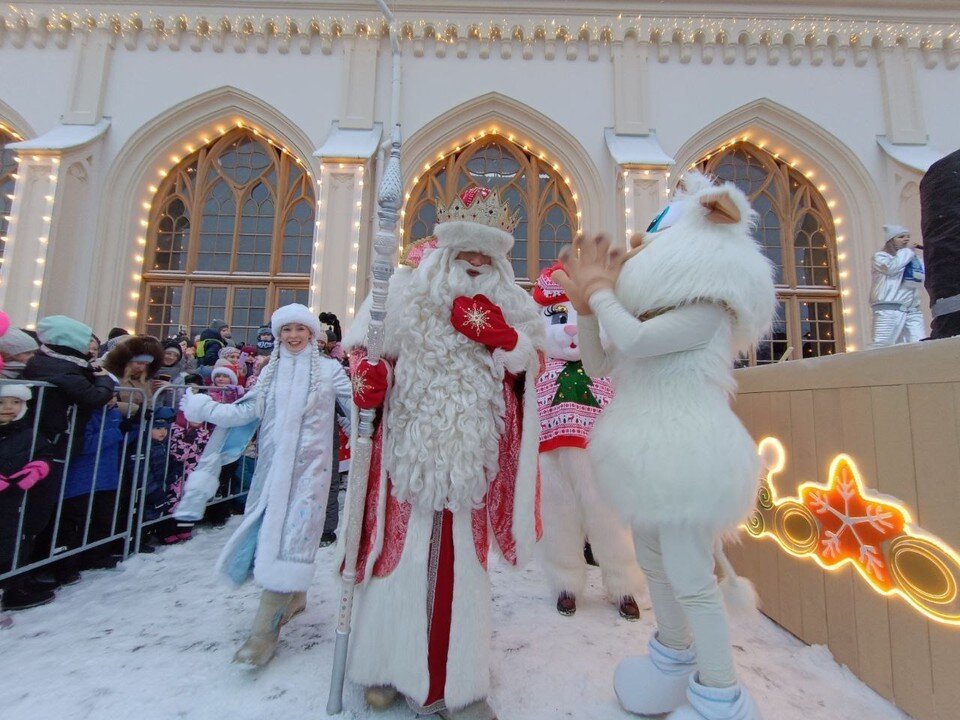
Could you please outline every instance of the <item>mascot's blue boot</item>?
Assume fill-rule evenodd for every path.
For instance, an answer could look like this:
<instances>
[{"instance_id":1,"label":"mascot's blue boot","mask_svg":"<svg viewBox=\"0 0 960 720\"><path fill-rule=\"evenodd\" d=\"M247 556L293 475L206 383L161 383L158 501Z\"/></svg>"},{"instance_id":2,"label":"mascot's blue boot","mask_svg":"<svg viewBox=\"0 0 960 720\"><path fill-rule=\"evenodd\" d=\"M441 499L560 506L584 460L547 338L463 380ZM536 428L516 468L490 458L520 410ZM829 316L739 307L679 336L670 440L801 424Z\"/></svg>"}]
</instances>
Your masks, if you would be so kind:
<instances>
[{"instance_id":1,"label":"mascot's blue boot","mask_svg":"<svg viewBox=\"0 0 960 720\"><path fill-rule=\"evenodd\" d=\"M689 677L689 682L686 692L687 703L669 715L667 720L762 720L761 715L746 688L739 683L725 688L719 688L703 686L697 682L695 674Z\"/></svg>"},{"instance_id":2,"label":"mascot's blue boot","mask_svg":"<svg viewBox=\"0 0 960 720\"><path fill-rule=\"evenodd\" d=\"M648 642L649 654L627 658L618 664L614 677L614 686L620 705L629 712L641 715L658 715L672 711L687 703L686 694L689 680L696 670L696 656L692 648L678 650L662 645L654 635Z\"/></svg>"}]
</instances>

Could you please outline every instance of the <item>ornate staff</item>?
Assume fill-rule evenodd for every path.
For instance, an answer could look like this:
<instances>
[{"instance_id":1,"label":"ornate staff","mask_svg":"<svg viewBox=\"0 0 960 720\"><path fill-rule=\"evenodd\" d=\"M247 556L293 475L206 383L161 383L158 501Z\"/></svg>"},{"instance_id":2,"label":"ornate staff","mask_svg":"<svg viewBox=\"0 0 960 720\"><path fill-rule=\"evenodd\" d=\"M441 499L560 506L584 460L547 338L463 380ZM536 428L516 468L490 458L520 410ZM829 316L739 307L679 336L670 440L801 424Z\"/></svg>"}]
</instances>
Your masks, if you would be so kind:
<instances>
[{"instance_id":1,"label":"ornate staff","mask_svg":"<svg viewBox=\"0 0 960 720\"><path fill-rule=\"evenodd\" d=\"M400 71L400 50L394 17L383 0L376 0L389 22L393 64L391 116L393 120L390 152L378 190L378 229L375 236L372 266L372 304L366 342L368 362L375 365L379 362L384 343L384 322L389 281L395 265L394 255L397 245L396 226L402 202L402 179L400 167L400 153L401 139L399 117ZM376 410L360 410L357 437L353 446L349 477L350 501L345 510L345 556L333 668L326 711L329 716L342 712L342 698L348 650L357 561L371 460L373 427Z\"/></svg>"}]
</instances>

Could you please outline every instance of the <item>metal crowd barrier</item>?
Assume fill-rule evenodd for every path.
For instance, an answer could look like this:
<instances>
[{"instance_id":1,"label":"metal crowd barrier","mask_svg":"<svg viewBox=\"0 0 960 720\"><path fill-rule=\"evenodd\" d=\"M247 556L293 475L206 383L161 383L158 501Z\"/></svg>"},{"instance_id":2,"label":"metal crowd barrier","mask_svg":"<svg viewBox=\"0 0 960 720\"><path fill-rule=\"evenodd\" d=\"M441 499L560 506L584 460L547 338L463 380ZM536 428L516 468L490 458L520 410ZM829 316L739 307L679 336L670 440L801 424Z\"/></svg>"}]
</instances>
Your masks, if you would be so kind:
<instances>
[{"instance_id":1,"label":"metal crowd barrier","mask_svg":"<svg viewBox=\"0 0 960 720\"><path fill-rule=\"evenodd\" d=\"M151 417L145 440L146 444L143 480L140 485L140 500L138 504L137 527L143 530L153 528L173 520L176 502L168 502L163 512L152 517L145 517L149 507L148 496L152 489L160 489L164 496L172 500L180 500L171 496L172 485L177 484L181 496L188 472L178 467L171 451L173 439L173 428L172 423L163 441L164 466L160 483L150 476L152 454L155 447L154 432L157 423L155 412ZM238 502L245 497L253 472L256 457L254 440L234 467L226 466L221 477L221 486L217 493L207 504L207 508ZM160 388L153 394L152 403L153 408L168 407L177 410L186 391L209 393L218 389L210 386L191 386L169 383ZM137 532L134 551L139 553L144 533ZM171 478L171 467L179 473Z\"/></svg>"},{"instance_id":2,"label":"metal crowd barrier","mask_svg":"<svg viewBox=\"0 0 960 720\"><path fill-rule=\"evenodd\" d=\"M112 403L90 413L87 429L99 415L99 430L84 432L85 437L77 437L78 408L74 404L67 409L67 430L53 439L40 434L44 405L54 384L30 381L0 380L0 385L21 384L31 388L34 396L27 417L32 417L30 460L35 458L40 442L51 441L55 451L50 474L24 493L14 519L12 506L0 514L0 543L13 542L12 554L0 546L0 558L12 558L0 564L0 583L21 575L114 543L118 546L114 554L125 560L133 552L140 552L144 534L171 520L178 498L171 492L173 483L180 483L180 491L184 480L182 467L179 476L170 471L178 468L172 457L173 421L161 442L154 439L154 430L159 429L156 408L169 407L176 411L187 386L167 384L159 389L149 399L140 388L118 387L119 405ZM220 492L208 503L209 507L237 501L246 494L255 461L255 449L248 449L235 470L223 479ZM31 493L49 481L57 483L56 489L49 486L42 488L48 506L51 492L57 500L51 507L40 507L38 517L29 516ZM151 460L157 441L163 444L163 472L159 479L152 475ZM112 472L100 477L104 463L117 463L116 489L98 489L99 484L111 485ZM24 534L24 521L31 517L31 527L43 524L43 514L48 513L44 529L35 535ZM149 504L158 497L165 498L161 509ZM217 388L192 387L193 391L208 392ZM116 429L121 432L119 443L114 443ZM113 411L122 413L118 426ZM2 495L16 491L12 484Z\"/></svg>"},{"instance_id":3,"label":"metal crowd barrier","mask_svg":"<svg viewBox=\"0 0 960 720\"><path fill-rule=\"evenodd\" d=\"M133 425L147 402L146 395L139 389L126 387L116 388L120 403L111 402L89 413L85 429L99 419L99 428L94 438L86 431L81 439L76 432L80 410L76 405L68 406L65 431L52 437L41 433L41 422L50 393L56 391L54 385L45 382L4 380L0 385L18 384L30 387L33 395L27 415L32 418L30 459L46 459L51 472L30 489L22 492L15 522L8 511L0 515L0 523L16 523L10 560L0 565L0 582L111 543L121 543L123 558L129 555L131 525L134 508L134 488L140 473L139 461L143 438L143 422ZM104 454L107 424L111 412L122 413L116 429L121 433L119 441ZM101 482L112 484L111 476L101 477L101 465L116 462L116 489L97 489ZM10 542L12 525L1 529L0 542ZM97 494L113 492L108 522L103 508L110 506L110 496ZM24 526L28 518L36 532L25 533ZM82 490L77 484L85 485L89 478L89 488ZM49 507L52 493L57 500ZM83 474L77 468L79 462L84 467ZM12 485L3 492L15 492ZM57 483L56 490L49 483Z\"/></svg>"}]
</instances>

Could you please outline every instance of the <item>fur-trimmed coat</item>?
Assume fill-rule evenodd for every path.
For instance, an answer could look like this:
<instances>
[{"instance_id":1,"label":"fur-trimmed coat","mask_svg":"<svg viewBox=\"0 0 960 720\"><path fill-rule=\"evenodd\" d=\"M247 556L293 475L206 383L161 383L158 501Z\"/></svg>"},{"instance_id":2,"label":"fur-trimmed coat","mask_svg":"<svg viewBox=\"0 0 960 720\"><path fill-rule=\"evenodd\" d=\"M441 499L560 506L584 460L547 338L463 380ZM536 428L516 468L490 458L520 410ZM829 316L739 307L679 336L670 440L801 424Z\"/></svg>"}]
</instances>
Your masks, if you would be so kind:
<instances>
[{"instance_id":1,"label":"fur-trimmed coat","mask_svg":"<svg viewBox=\"0 0 960 720\"><path fill-rule=\"evenodd\" d=\"M580 316L584 366L589 375L611 374L616 394L594 427L589 450L601 490L633 525L691 524L720 534L740 522L753 504L760 467L755 444L729 405L735 386L732 371L735 359L766 335L775 313L776 299L771 266L751 236L754 217L744 194L730 184L723 186L740 211L740 223L715 225L698 199L719 189L702 176L690 175L686 181L689 193L676 199L680 219L667 229L647 236L648 246L624 265L607 318L598 315L613 345L608 352L601 347L596 316ZM701 342L680 351L668 345L671 333L679 334L694 324L705 325L709 329ZM616 329L606 320L620 319ZM659 341L665 350L650 350ZM590 299L595 309L599 292Z\"/></svg>"},{"instance_id":2,"label":"fur-trimmed coat","mask_svg":"<svg viewBox=\"0 0 960 720\"><path fill-rule=\"evenodd\" d=\"M217 491L220 466L239 457L259 423L258 460L249 491L243 521L228 541L217 563L218 574L234 584L240 584L252 576L263 588L278 592L307 591L314 573L314 559L323 529L332 465L338 459L332 457L330 438L334 431L334 407L338 397L349 404L351 389L343 367L334 360L319 358L318 377L310 377L310 386L295 390L307 394L302 418L286 412L286 423L280 423L277 408L277 395L259 385L234 404L218 404L205 395L190 395L183 411L188 421L211 422L217 426L195 470L189 477L186 494L201 489L209 499ZM275 385L282 386L291 380L277 372Z\"/></svg>"},{"instance_id":3,"label":"fur-trimmed coat","mask_svg":"<svg viewBox=\"0 0 960 720\"><path fill-rule=\"evenodd\" d=\"M499 473L489 485L484 504L477 508L463 507L453 513L454 577L448 671L443 697L449 708L460 708L489 694L491 603L487 559L490 548L495 545L509 564L522 565L529 559L542 532L538 462L538 427L535 381L542 368L542 328L536 316L529 327L515 326L522 338L513 352L494 351L493 358L502 375L505 407L504 431L499 440ZM428 651L428 556L436 513L394 498L383 458L385 417L391 412L389 394L375 436L357 571L356 619L348 668L349 679L364 686L390 684L417 703L424 703L429 690ZM396 354L399 344L391 332L396 314L404 312L403 299L411 268L402 268L394 273L388 293L385 350L388 356ZM371 302L368 297L344 341L353 361L362 354ZM346 507L351 507L353 485L349 486Z\"/></svg>"}]
</instances>

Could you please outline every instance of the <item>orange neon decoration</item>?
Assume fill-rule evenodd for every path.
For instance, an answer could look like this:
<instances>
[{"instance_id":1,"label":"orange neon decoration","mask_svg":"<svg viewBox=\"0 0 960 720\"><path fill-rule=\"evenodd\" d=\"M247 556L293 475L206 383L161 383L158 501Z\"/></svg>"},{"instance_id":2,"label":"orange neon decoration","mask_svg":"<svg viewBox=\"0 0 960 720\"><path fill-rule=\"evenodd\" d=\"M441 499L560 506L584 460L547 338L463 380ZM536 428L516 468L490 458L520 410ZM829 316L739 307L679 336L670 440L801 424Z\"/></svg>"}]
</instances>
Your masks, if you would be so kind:
<instances>
[{"instance_id":1,"label":"orange neon decoration","mask_svg":"<svg viewBox=\"0 0 960 720\"><path fill-rule=\"evenodd\" d=\"M874 590L883 595L899 595L926 617L938 622L960 626L960 555L940 539L913 525L910 513L896 498L868 491L852 458L845 454L837 455L831 463L827 484L805 482L799 486L797 498L778 498L773 478L785 468L785 450L778 438L766 437L757 446L765 468L755 508L743 529L755 537L770 536L791 556L812 559L825 570L838 571L845 565L852 565Z\"/></svg>"}]
</instances>

